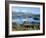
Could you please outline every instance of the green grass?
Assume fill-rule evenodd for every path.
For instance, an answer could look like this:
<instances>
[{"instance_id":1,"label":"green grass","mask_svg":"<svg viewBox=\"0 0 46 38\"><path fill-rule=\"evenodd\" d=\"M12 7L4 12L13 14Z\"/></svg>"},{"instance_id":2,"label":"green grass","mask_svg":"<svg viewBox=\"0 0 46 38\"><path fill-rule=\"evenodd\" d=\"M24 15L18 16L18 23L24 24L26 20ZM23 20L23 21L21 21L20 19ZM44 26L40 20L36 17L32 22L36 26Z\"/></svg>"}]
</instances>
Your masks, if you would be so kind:
<instances>
[{"instance_id":1,"label":"green grass","mask_svg":"<svg viewBox=\"0 0 46 38\"><path fill-rule=\"evenodd\" d=\"M16 27L12 26L12 31L20 31L31 30L39 30L41 28L39 26L41 25L34 25L27 27L23 26L25 25L21 25L19 26L14 26Z\"/></svg>"}]
</instances>

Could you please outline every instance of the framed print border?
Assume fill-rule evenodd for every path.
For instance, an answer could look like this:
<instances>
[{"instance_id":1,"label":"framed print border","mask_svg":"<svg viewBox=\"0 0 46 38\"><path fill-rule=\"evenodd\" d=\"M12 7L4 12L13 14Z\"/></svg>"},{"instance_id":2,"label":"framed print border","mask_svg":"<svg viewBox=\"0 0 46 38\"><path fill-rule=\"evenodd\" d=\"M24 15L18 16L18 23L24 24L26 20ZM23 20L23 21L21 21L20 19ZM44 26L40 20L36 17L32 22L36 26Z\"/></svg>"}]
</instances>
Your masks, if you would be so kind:
<instances>
[{"instance_id":1,"label":"framed print border","mask_svg":"<svg viewBox=\"0 0 46 38\"><path fill-rule=\"evenodd\" d=\"M41 35L45 35L45 3L39 2L28 2L20 1L22 2L18 1L5 1L5 37L17 37L28 36L36 36ZM28 34L16 35L9 35L9 25L8 27L9 23L8 24L9 20L9 4L14 4L17 3L28 4L38 5L42 5L43 7L43 33L39 33L33 34Z\"/></svg>"}]
</instances>

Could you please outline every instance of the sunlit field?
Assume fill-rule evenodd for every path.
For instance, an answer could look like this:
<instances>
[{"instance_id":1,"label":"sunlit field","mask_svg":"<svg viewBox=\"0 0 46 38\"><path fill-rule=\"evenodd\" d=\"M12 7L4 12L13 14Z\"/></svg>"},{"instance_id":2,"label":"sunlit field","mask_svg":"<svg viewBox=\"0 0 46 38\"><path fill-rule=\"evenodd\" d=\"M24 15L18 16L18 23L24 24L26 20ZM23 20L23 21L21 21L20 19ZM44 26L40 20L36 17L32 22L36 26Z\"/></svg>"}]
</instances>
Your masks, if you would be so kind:
<instances>
[{"instance_id":1,"label":"sunlit field","mask_svg":"<svg viewBox=\"0 0 46 38\"><path fill-rule=\"evenodd\" d=\"M18 25L18 26L13 24L12 27L12 31L22 31L31 30L29 31L34 30L40 30L40 25L39 24L37 25L33 24L31 25L27 25L21 24L23 25Z\"/></svg>"}]
</instances>

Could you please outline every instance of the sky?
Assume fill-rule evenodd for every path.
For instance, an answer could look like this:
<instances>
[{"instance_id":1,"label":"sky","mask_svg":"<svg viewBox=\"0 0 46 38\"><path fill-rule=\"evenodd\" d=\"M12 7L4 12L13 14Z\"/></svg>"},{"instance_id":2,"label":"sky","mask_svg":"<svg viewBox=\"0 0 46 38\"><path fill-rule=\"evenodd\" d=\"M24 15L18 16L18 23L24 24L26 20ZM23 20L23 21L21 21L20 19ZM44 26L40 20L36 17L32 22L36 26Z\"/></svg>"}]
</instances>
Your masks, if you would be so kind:
<instances>
[{"instance_id":1,"label":"sky","mask_svg":"<svg viewBox=\"0 0 46 38\"><path fill-rule=\"evenodd\" d=\"M21 13L19 12L27 14L29 13L36 14L40 14L40 8L39 7L35 8L37 7L12 7L12 11L14 12Z\"/></svg>"},{"instance_id":2,"label":"sky","mask_svg":"<svg viewBox=\"0 0 46 38\"><path fill-rule=\"evenodd\" d=\"M35 14L40 14L40 8L36 7L38 8L34 7L12 7L12 13L21 13L19 12L23 13L28 14L30 13ZM24 21L23 17L21 18L11 20L14 22L16 21L16 23L21 24L24 22L23 19ZM30 22L35 21L36 23L36 20L34 20L31 18L29 18L28 21ZM25 20L26 20L26 19L25 18Z\"/></svg>"}]
</instances>

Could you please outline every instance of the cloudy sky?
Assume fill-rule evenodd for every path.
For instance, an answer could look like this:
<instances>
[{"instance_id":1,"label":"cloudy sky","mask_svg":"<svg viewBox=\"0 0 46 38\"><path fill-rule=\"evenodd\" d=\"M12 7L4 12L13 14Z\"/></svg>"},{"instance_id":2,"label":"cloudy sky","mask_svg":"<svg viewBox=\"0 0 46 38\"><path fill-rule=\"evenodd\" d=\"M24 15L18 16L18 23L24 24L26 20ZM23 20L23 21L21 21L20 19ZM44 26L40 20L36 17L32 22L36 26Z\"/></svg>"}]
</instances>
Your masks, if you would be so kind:
<instances>
[{"instance_id":1,"label":"cloudy sky","mask_svg":"<svg viewBox=\"0 0 46 38\"><path fill-rule=\"evenodd\" d=\"M12 7L12 12L16 12L21 13L19 12L24 13L31 13L36 14L40 14L40 8L39 7L35 8L37 7Z\"/></svg>"},{"instance_id":2,"label":"cloudy sky","mask_svg":"<svg viewBox=\"0 0 46 38\"><path fill-rule=\"evenodd\" d=\"M38 8L34 7L12 7L12 13L21 13L19 12L27 14L29 13L36 14L40 14L40 8L36 7ZM16 19L14 21L14 19L11 21L15 22L16 20L16 23L21 24L25 21L23 20L27 20L22 18L24 17ZM30 17L28 21L32 22L34 20L31 18ZM35 19L35 21L36 21L36 20Z\"/></svg>"}]
</instances>

